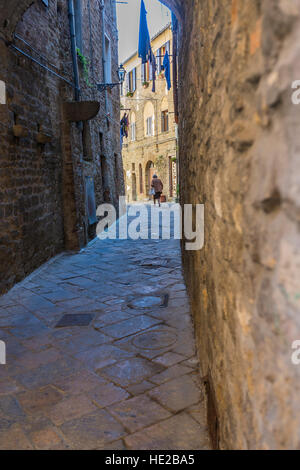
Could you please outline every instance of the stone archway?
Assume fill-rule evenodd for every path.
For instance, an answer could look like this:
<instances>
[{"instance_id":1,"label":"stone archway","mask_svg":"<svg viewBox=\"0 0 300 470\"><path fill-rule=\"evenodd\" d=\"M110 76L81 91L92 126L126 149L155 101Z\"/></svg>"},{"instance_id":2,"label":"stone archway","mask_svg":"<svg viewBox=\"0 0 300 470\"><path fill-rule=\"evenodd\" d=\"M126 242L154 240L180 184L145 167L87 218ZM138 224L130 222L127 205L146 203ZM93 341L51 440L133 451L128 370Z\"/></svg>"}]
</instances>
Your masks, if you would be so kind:
<instances>
[{"instance_id":1,"label":"stone archway","mask_svg":"<svg viewBox=\"0 0 300 470\"><path fill-rule=\"evenodd\" d=\"M0 31L4 36L7 40L11 40L13 36L16 27L18 23L21 19L23 15L26 11L36 0L9 0L11 1L4 0L0 0Z\"/></svg>"},{"instance_id":2,"label":"stone archway","mask_svg":"<svg viewBox=\"0 0 300 470\"><path fill-rule=\"evenodd\" d=\"M146 165L145 170L145 191L146 195L149 195L149 193L151 185L151 181L153 176L155 172L155 167L153 161L149 160Z\"/></svg>"},{"instance_id":3,"label":"stone archway","mask_svg":"<svg viewBox=\"0 0 300 470\"><path fill-rule=\"evenodd\" d=\"M37 0L0 0L0 16L1 20L0 27L0 31L6 39L11 40L13 36L16 26L21 19L26 10ZM160 2L170 8L176 15L178 19L183 17L183 12L184 2L181 0L160 0Z\"/></svg>"},{"instance_id":4,"label":"stone archway","mask_svg":"<svg viewBox=\"0 0 300 470\"><path fill-rule=\"evenodd\" d=\"M184 4L185 2L182 0L158 0L172 10L176 15L178 19L181 17L182 17Z\"/></svg>"}]
</instances>

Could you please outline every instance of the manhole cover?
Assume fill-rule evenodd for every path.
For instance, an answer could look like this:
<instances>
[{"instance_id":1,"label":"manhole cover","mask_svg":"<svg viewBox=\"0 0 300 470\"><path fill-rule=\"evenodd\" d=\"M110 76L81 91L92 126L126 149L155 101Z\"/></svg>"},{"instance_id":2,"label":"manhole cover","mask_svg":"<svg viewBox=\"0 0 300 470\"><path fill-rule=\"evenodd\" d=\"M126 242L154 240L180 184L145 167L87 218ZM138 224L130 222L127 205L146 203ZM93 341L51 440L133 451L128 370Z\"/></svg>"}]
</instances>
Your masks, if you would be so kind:
<instances>
[{"instance_id":1,"label":"manhole cover","mask_svg":"<svg viewBox=\"0 0 300 470\"><path fill-rule=\"evenodd\" d=\"M148 308L160 306L161 307L167 307L169 298L168 294L164 294L166 295L152 295L144 296L131 300L128 304L129 307L134 308Z\"/></svg>"},{"instance_id":2,"label":"manhole cover","mask_svg":"<svg viewBox=\"0 0 300 470\"><path fill-rule=\"evenodd\" d=\"M94 317L94 315L90 314L65 314L60 320L57 324L55 328L69 327L74 326L87 326L90 324Z\"/></svg>"},{"instance_id":3,"label":"manhole cover","mask_svg":"<svg viewBox=\"0 0 300 470\"><path fill-rule=\"evenodd\" d=\"M147 349L154 350L163 349L167 347L171 346L178 340L175 334L165 331L153 331L151 332L147 332L140 335L136 337L132 340L132 344L138 348L143 349Z\"/></svg>"}]
</instances>

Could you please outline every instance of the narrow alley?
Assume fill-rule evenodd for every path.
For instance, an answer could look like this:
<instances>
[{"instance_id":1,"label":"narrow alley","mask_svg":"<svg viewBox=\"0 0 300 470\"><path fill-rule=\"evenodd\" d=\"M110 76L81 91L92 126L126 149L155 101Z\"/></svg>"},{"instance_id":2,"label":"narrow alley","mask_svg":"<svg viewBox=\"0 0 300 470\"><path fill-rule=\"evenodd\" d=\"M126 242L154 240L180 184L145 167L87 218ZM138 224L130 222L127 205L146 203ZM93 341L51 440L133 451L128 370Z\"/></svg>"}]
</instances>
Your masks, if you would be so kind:
<instances>
[{"instance_id":1,"label":"narrow alley","mask_svg":"<svg viewBox=\"0 0 300 470\"><path fill-rule=\"evenodd\" d=\"M98 449L113 455L115 450L137 451L218 450L300 450L300 104L300 0L0 0L0 450L33 449ZM150 202L172 211L173 238L147 239ZM128 203L128 210L144 205L136 221L124 223L123 210ZM108 238L118 226L123 235L128 225L128 235ZM156 236L167 217L153 226ZM195 453L195 467L200 464L201 453Z\"/></svg>"},{"instance_id":2,"label":"narrow alley","mask_svg":"<svg viewBox=\"0 0 300 470\"><path fill-rule=\"evenodd\" d=\"M97 240L77 254L62 254L43 266L1 298L0 321L0 336L7 344L8 365L0 367L0 449L146 449L209 449L204 398L196 356L193 326L181 268L180 243L173 240Z\"/></svg>"}]
</instances>

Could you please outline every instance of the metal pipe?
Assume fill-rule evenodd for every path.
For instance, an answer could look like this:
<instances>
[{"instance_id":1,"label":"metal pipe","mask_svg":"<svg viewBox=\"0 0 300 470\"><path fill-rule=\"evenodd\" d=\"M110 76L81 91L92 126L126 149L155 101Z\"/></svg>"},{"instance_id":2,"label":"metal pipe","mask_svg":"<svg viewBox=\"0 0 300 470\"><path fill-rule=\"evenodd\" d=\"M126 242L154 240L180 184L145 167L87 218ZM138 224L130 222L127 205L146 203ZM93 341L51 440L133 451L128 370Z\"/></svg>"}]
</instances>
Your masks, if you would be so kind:
<instances>
[{"instance_id":1,"label":"metal pipe","mask_svg":"<svg viewBox=\"0 0 300 470\"><path fill-rule=\"evenodd\" d=\"M68 13L70 29L71 43L71 48L73 67L75 87L75 101L79 101L80 95L79 74L77 57L76 44L75 18L74 7L74 5L73 0L68 0Z\"/></svg>"},{"instance_id":2,"label":"metal pipe","mask_svg":"<svg viewBox=\"0 0 300 470\"><path fill-rule=\"evenodd\" d=\"M29 43L24 39L16 33L15 32L14 37L21 41L25 44L34 52L43 60L49 64L49 65L57 70L59 70L59 68L57 67L49 61L49 59L43 55L37 50Z\"/></svg>"},{"instance_id":3,"label":"metal pipe","mask_svg":"<svg viewBox=\"0 0 300 470\"><path fill-rule=\"evenodd\" d=\"M103 0L101 0L100 7L102 14L102 57L103 77L103 84L107 83L106 70L106 63L105 44L105 5ZM108 111L108 99L107 90L105 90L105 110Z\"/></svg>"},{"instance_id":4,"label":"metal pipe","mask_svg":"<svg viewBox=\"0 0 300 470\"><path fill-rule=\"evenodd\" d=\"M75 88L75 85L71 82L55 72L45 65L40 62L36 59L13 44L8 45L29 59L58 78L59 78L65 82L73 88Z\"/></svg>"}]
</instances>

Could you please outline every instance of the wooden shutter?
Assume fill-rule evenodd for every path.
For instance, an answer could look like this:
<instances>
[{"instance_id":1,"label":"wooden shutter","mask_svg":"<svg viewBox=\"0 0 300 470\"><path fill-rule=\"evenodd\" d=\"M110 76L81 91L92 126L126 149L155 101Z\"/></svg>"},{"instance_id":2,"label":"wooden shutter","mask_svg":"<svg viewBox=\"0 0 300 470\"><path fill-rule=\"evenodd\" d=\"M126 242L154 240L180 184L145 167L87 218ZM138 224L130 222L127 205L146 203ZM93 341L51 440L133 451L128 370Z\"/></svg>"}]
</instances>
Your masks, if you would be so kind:
<instances>
[{"instance_id":1,"label":"wooden shutter","mask_svg":"<svg viewBox=\"0 0 300 470\"><path fill-rule=\"evenodd\" d=\"M141 79L142 83L145 82L145 68L143 63L141 66Z\"/></svg>"},{"instance_id":2,"label":"wooden shutter","mask_svg":"<svg viewBox=\"0 0 300 470\"><path fill-rule=\"evenodd\" d=\"M132 72L132 83L133 81L132 85L133 89L132 88L133 93L135 91L137 87L136 72L136 68L134 68Z\"/></svg>"}]
</instances>

